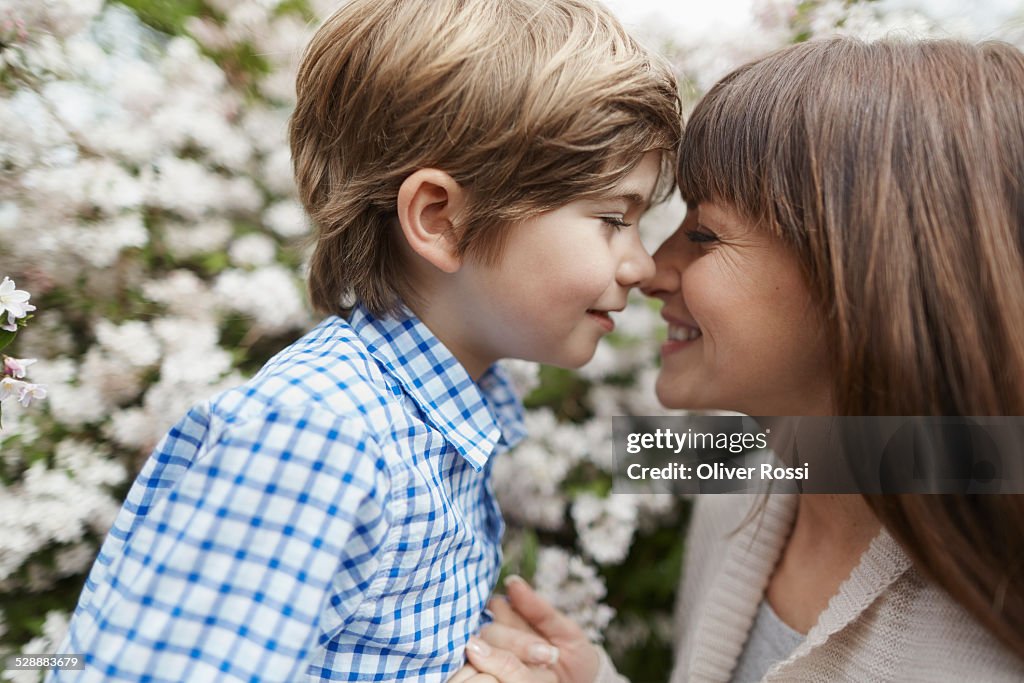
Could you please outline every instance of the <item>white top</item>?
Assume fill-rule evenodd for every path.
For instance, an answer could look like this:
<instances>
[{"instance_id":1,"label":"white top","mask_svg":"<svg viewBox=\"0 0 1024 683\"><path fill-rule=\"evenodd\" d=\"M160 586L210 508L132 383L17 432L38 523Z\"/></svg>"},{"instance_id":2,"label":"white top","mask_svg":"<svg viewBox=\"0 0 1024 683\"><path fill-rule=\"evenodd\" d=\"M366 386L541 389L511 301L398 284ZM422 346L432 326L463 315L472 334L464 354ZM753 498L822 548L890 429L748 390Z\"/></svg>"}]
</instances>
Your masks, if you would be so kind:
<instances>
[{"instance_id":1,"label":"white top","mask_svg":"<svg viewBox=\"0 0 1024 683\"><path fill-rule=\"evenodd\" d=\"M900 546L884 529L875 539L803 641L787 657L772 666L761 681L844 682L852 683L985 681L991 683L1024 681L1024 662L1008 651L942 590L922 578ZM740 528L752 505L756 505L762 496L717 494L701 496L696 504L687 543L684 576L677 605L676 665L670 680L674 683L701 681L729 682L736 667L766 587L792 527L798 498L789 494L769 494L762 514ZM622 683L604 654L598 683Z\"/></svg>"}]
</instances>

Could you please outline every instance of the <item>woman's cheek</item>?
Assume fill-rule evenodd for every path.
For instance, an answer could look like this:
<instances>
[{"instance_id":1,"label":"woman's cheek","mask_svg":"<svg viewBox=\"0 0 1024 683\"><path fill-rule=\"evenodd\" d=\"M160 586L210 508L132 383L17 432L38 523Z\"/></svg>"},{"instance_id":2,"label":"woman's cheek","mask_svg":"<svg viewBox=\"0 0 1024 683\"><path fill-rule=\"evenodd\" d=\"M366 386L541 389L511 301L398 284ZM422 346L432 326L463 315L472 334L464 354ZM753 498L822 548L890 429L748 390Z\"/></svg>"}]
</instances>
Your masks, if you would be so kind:
<instances>
[{"instance_id":1,"label":"woman's cheek","mask_svg":"<svg viewBox=\"0 0 1024 683\"><path fill-rule=\"evenodd\" d=\"M703 331L705 326L712 323L717 306L716 300L722 297L724 293L722 289L723 283L716 281L714 270L704 263L696 262L689 266L682 274L681 293L686 310Z\"/></svg>"}]
</instances>

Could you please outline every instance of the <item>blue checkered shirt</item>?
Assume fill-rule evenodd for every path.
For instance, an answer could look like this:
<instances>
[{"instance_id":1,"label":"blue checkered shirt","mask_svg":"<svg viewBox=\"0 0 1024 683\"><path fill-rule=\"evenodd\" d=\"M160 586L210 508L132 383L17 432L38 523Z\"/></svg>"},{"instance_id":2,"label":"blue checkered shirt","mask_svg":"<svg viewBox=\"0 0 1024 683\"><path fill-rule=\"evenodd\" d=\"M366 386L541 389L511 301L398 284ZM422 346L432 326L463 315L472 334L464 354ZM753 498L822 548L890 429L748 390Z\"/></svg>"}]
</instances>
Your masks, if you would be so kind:
<instances>
[{"instance_id":1,"label":"blue checkered shirt","mask_svg":"<svg viewBox=\"0 0 1024 683\"><path fill-rule=\"evenodd\" d=\"M481 624L481 614L498 575L503 524L489 481L491 457L522 439L522 408L504 373L494 366L476 383L431 332L417 319L377 319L358 306L347 321L333 316L273 358L252 380L193 408L161 441L137 478L87 580L61 652L84 653L87 670L53 673L50 681L318 681L445 680L463 664L463 645Z\"/></svg>"}]
</instances>

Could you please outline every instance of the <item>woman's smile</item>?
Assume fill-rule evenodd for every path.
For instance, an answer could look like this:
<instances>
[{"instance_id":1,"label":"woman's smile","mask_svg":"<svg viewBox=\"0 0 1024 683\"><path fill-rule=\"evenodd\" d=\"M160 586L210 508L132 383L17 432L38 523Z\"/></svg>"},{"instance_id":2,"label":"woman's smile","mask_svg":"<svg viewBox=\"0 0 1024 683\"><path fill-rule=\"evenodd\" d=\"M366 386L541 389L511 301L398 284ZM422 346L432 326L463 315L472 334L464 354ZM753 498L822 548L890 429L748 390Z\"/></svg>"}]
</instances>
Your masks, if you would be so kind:
<instances>
[{"instance_id":1,"label":"woman's smile","mask_svg":"<svg viewBox=\"0 0 1024 683\"><path fill-rule=\"evenodd\" d=\"M663 313L662 317L668 322L667 341L661 346L661 352L663 357L679 351L685 348L695 345L703 336L701 329L696 324L669 317Z\"/></svg>"}]
</instances>

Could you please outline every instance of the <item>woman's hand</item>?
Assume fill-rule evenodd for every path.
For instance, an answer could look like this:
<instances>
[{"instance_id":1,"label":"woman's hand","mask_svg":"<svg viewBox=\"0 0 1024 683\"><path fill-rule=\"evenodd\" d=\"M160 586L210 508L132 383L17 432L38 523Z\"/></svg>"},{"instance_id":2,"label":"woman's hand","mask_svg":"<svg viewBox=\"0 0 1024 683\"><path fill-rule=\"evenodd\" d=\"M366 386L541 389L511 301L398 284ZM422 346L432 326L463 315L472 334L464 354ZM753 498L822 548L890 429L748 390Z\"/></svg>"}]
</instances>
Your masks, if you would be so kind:
<instances>
[{"instance_id":1,"label":"woman's hand","mask_svg":"<svg viewBox=\"0 0 1024 683\"><path fill-rule=\"evenodd\" d=\"M491 646L481 638L473 636L467 646L467 657L484 662L485 669L479 669L471 664L466 664L453 678L449 679L449 683L558 683L558 676L554 671L543 666L529 666L523 662L512 652Z\"/></svg>"},{"instance_id":2,"label":"woman's hand","mask_svg":"<svg viewBox=\"0 0 1024 683\"><path fill-rule=\"evenodd\" d=\"M483 683L483 679L479 678L479 672L472 665L466 664L450 678L448 679L447 683L469 683L471 680L474 683Z\"/></svg>"},{"instance_id":3,"label":"woman's hand","mask_svg":"<svg viewBox=\"0 0 1024 683\"><path fill-rule=\"evenodd\" d=\"M594 683L601 662L597 650L579 626L544 600L521 577L511 576L506 579L507 601L500 598L492 599L488 606L494 616L494 622L482 629L480 638L471 638L466 652L469 663L478 673L463 680L472 683L556 683Z\"/></svg>"}]
</instances>

